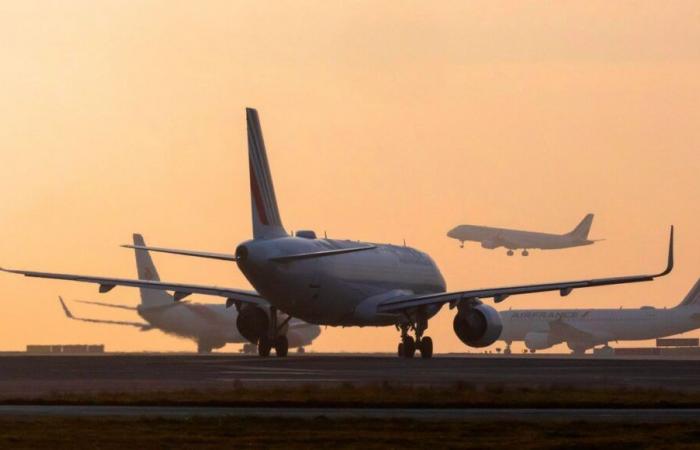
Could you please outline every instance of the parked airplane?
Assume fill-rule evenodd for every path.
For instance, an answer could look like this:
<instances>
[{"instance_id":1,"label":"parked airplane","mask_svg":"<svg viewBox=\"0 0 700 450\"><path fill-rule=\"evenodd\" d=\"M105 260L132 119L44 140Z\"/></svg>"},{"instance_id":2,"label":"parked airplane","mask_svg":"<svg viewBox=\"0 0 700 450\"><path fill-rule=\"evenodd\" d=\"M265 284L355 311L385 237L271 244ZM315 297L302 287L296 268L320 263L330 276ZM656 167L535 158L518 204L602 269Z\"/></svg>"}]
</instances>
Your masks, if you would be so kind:
<instances>
[{"instance_id":1,"label":"parked airplane","mask_svg":"<svg viewBox=\"0 0 700 450\"><path fill-rule=\"evenodd\" d=\"M560 249L594 244L597 240L589 240L588 236L594 216L593 214L587 214L584 218L571 232L563 234L553 234L474 225L459 225L448 232L446 236L459 240L461 249L466 241L480 242L483 248L492 249L503 247L508 249L507 255L512 256L515 250L522 249L522 256L529 256L528 249L541 249L545 250Z\"/></svg>"},{"instance_id":2,"label":"parked airplane","mask_svg":"<svg viewBox=\"0 0 700 450\"><path fill-rule=\"evenodd\" d=\"M302 231L291 237L282 225L257 112L253 109L246 109L247 121L253 238L238 245L234 254L139 246L133 247L155 251L237 262L238 267L257 291L202 285L5 269L25 276L68 280L99 284L99 292L106 292L118 285L174 291L173 300L180 300L193 293L221 296L227 299L227 305L234 305L239 312L237 323L240 333L252 342L257 342L259 354L267 356L273 346L278 354L286 354L287 340L280 328L293 316L314 324L337 326L394 326L401 330L401 341L398 347L398 356L413 357L417 349L425 359L433 355L433 342L425 333L429 321L445 303L458 310L453 321L454 331L460 340L469 346L482 347L492 344L499 337L502 327L500 315L494 308L482 302L483 298L492 298L498 303L513 295L557 290L564 297L579 288L648 281L671 272L673 265L673 226L671 230L667 268L658 274L595 279L447 292L444 279L437 266L427 254L409 247L360 242L352 240L318 239L312 231ZM278 310L290 315L280 324Z\"/></svg>"},{"instance_id":3,"label":"parked airplane","mask_svg":"<svg viewBox=\"0 0 700 450\"><path fill-rule=\"evenodd\" d=\"M237 312L226 308L224 304L206 304L174 301L173 296L162 290L140 288L141 303L137 307L102 302L84 301L79 302L106 307L133 310L146 322L116 321L77 317L72 314L61 297L59 299L65 314L69 319L94 323L109 324L136 327L143 331L156 329L172 335L197 341L198 353L208 353L229 343L239 343L248 344L248 340L237 330ZM286 334L290 347L302 349L320 335L320 327L293 318L281 332ZM157 270L148 251L136 248L135 253L138 279L160 281ZM142 236L135 233L133 237L134 246L144 247L146 245Z\"/></svg>"},{"instance_id":4,"label":"parked airplane","mask_svg":"<svg viewBox=\"0 0 700 450\"><path fill-rule=\"evenodd\" d=\"M503 330L499 339L506 342L505 354L510 354L511 342L522 341L531 352L548 348L564 342L576 354L581 354L597 345L603 345L608 348L608 342L646 340L675 335L700 328L700 281L699 279L677 307L659 309L649 306L633 309L567 309L539 310L510 310L501 312Z\"/></svg>"}]
</instances>

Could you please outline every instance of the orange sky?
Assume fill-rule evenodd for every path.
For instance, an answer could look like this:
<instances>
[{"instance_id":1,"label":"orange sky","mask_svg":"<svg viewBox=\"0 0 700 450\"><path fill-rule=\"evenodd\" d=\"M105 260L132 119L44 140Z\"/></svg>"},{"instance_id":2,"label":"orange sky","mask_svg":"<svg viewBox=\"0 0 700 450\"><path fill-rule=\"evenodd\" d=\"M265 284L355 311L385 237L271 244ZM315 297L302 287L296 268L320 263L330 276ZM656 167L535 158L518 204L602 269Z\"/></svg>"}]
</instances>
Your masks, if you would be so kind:
<instances>
[{"instance_id":1,"label":"orange sky","mask_svg":"<svg viewBox=\"0 0 700 450\"><path fill-rule=\"evenodd\" d=\"M244 106L259 108L284 223L288 229L311 228L334 237L400 243L402 239L434 256L452 289L655 271L663 267L668 224L677 225L677 267L672 275L652 283L577 291L565 299L551 293L509 298L503 308L676 305L700 274L700 179L700 5L697 1L463 2L377 1L191 2L158 1L137 2L72 0L0 2L0 88L3 100L0 104L0 263L10 267L134 277L133 253L117 247L139 230L151 244L230 252L251 235ZM21 349L28 343L105 343L110 350L193 350L194 343L152 333L65 320L55 297L137 303L138 291L123 287L98 297L95 286L1 275L0 294L4 305L0 328L0 349ZM591 247L508 258L503 250L489 251L470 244L462 251L444 232L461 222L560 232L569 231L587 211L597 213L591 236L608 239ZM248 287L234 264L157 254L156 261L165 280ZM399 335L394 329L332 329L328 328L312 349L394 351ZM452 332L452 313L446 310L430 323L437 352L466 350ZM110 318L134 318L132 314L75 304L75 315Z\"/></svg>"}]
</instances>

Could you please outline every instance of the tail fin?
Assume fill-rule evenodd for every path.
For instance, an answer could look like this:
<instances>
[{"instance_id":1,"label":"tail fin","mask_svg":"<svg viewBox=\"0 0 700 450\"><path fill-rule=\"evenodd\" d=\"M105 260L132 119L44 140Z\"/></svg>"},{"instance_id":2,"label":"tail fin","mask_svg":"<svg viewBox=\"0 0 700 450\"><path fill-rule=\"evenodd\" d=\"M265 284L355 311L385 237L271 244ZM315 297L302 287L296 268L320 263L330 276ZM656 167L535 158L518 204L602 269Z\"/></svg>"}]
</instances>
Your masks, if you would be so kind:
<instances>
[{"instance_id":1,"label":"tail fin","mask_svg":"<svg viewBox=\"0 0 700 450\"><path fill-rule=\"evenodd\" d=\"M246 108L250 179L253 231L253 237L265 239L288 236L282 224L279 212L270 170L257 111L251 108Z\"/></svg>"},{"instance_id":2,"label":"tail fin","mask_svg":"<svg viewBox=\"0 0 700 450\"><path fill-rule=\"evenodd\" d=\"M700 278L694 285L685 297L682 302L678 305L679 307L690 306L700 306Z\"/></svg>"},{"instance_id":3,"label":"tail fin","mask_svg":"<svg viewBox=\"0 0 700 450\"><path fill-rule=\"evenodd\" d=\"M567 234L570 236L582 240L586 240L590 231L594 216L595 215L589 212L583 219L576 227L576 228Z\"/></svg>"},{"instance_id":4,"label":"tail fin","mask_svg":"<svg viewBox=\"0 0 700 450\"><path fill-rule=\"evenodd\" d=\"M142 280L160 281L160 277L149 253L147 250L135 249L135 255L138 278ZM140 288L141 304L145 306L154 306L166 304L173 304L173 297L165 291L152 289ZM146 246L144 239L141 234L133 234L133 242L135 246Z\"/></svg>"}]
</instances>

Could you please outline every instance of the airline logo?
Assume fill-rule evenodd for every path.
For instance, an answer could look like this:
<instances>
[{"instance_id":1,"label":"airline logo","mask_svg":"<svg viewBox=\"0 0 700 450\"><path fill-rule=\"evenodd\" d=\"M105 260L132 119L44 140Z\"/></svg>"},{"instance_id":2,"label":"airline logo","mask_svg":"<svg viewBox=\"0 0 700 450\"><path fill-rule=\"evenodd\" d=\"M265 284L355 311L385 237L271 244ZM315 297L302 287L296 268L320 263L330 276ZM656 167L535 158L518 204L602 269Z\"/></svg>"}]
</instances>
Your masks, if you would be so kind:
<instances>
[{"instance_id":1,"label":"airline logo","mask_svg":"<svg viewBox=\"0 0 700 450\"><path fill-rule=\"evenodd\" d=\"M546 320L569 319L583 319L589 315L590 311L516 311L511 313L511 318L518 319L542 319Z\"/></svg>"}]
</instances>

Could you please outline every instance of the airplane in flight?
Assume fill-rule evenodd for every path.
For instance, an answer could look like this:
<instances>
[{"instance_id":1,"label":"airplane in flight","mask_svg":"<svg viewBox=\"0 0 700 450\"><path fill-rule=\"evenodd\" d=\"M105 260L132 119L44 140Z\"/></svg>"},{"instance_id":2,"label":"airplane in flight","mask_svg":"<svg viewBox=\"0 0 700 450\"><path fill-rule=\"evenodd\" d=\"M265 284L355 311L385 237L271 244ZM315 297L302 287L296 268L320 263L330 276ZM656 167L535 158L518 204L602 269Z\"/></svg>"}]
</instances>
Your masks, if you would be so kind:
<instances>
[{"instance_id":1,"label":"airplane in flight","mask_svg":"<svg viewBox=\"0 0 700 450\"><path fill-rule=\"evenodd\" d=\"M239 244L233 254L143 246L127 246L146 250L235 262L255 291L217 286L8 269L4 271L32 277L67 280L97 284L100 292L108 292L116 286L125 286L172 291L175 302L195 293L222 297L239 312L237 322L240 333L252 342L257 342L259 355L268 356L272 348L285 355L288 342L282 330L292 317L320 325L349 327L390 326L399 329L401 337L397 352L400 357L412 358L418 350L424 359L433 355L433 340L425 334L430 319L445 305L457 310L453 320L453 330L462 342L471 347L485 347L496 341L502 332L501 317L495 308L483 302L488 297L499 303L513 295L555 291L563 297L580 288L650 281L670 273L673 267L673 228L671 226L667 265L661 273L479 289L447 291L445 281L436 264L428 254L411 247L346 240L316 238L314 231L302 231L290 236L282 224L257 111L246 108L253 238ZM287 317L280 322L277 312L283 312Z\"/></svg>"},{"instance_id":2,"label":"airplane in flight","mask_svg":"<svg viewBox=\"0 0 700 450\"><path fill-rule=\"evenodd\" d=\"M446 236L460 241L460 247L463 248L466 241L479 242L483 248L492 249L503 247L508 249L507 255L512 256L515 250L522 249L522 256L529 256L529 249L540 249L544 250L561 249L580 246L590 245L601 239L591 241L588 237L594 216L593 214L587 214L579 224L570 232L563 234L554 234L475 225L459 225L448 232Z\"/></svg>"},{"instance_id":3,"label":"airplane in flight","mask_svg":"<svg viewBox=\"0 0 700 450\"><path fill-rule=\"evenodd\" d=\"M142 331L157 329L167 334L196 341L198 353L206 354L229 343L244 343L244 350L250 343L237 329L237 312L226 308L224 304L208 304L174 301L172 295L162 290L140 288L141 303L136 306L90 301L78 301L78 302L105 307L131 310L136 312L145 322L118 321L76 317L68 308L63 299L58 297L67 318L78 321L136 327ZM287 337L290 348L300 348L310 345L314 339L320 335L320 327L293 318L283 331ZM135 249L136 268L139 280L148 280L159 281L160 277L148 250ZM140 234L133 234L134 246L145 247L145 241Z\"/></svg>"},{"instance_id":4,"label":"airplane in flight","mask_svg":"<svg viewBox=\"0 0 700 450\"><path fill-rule=\"evenodd\" d=\"M675 335L700 328L700 280L698 280L682 301L675 307L661 309L649 306L633 309L566 309L510 310L501 312L503 330L499 340L504 341L507 346L503 353L510 354L511 342L521 341L525 343L526 348L532 352L549 348L565 342L574 354L581 355L598 344L609 350L609 342L620 341L646 340Z\"/></svg>"}]
</instances>

